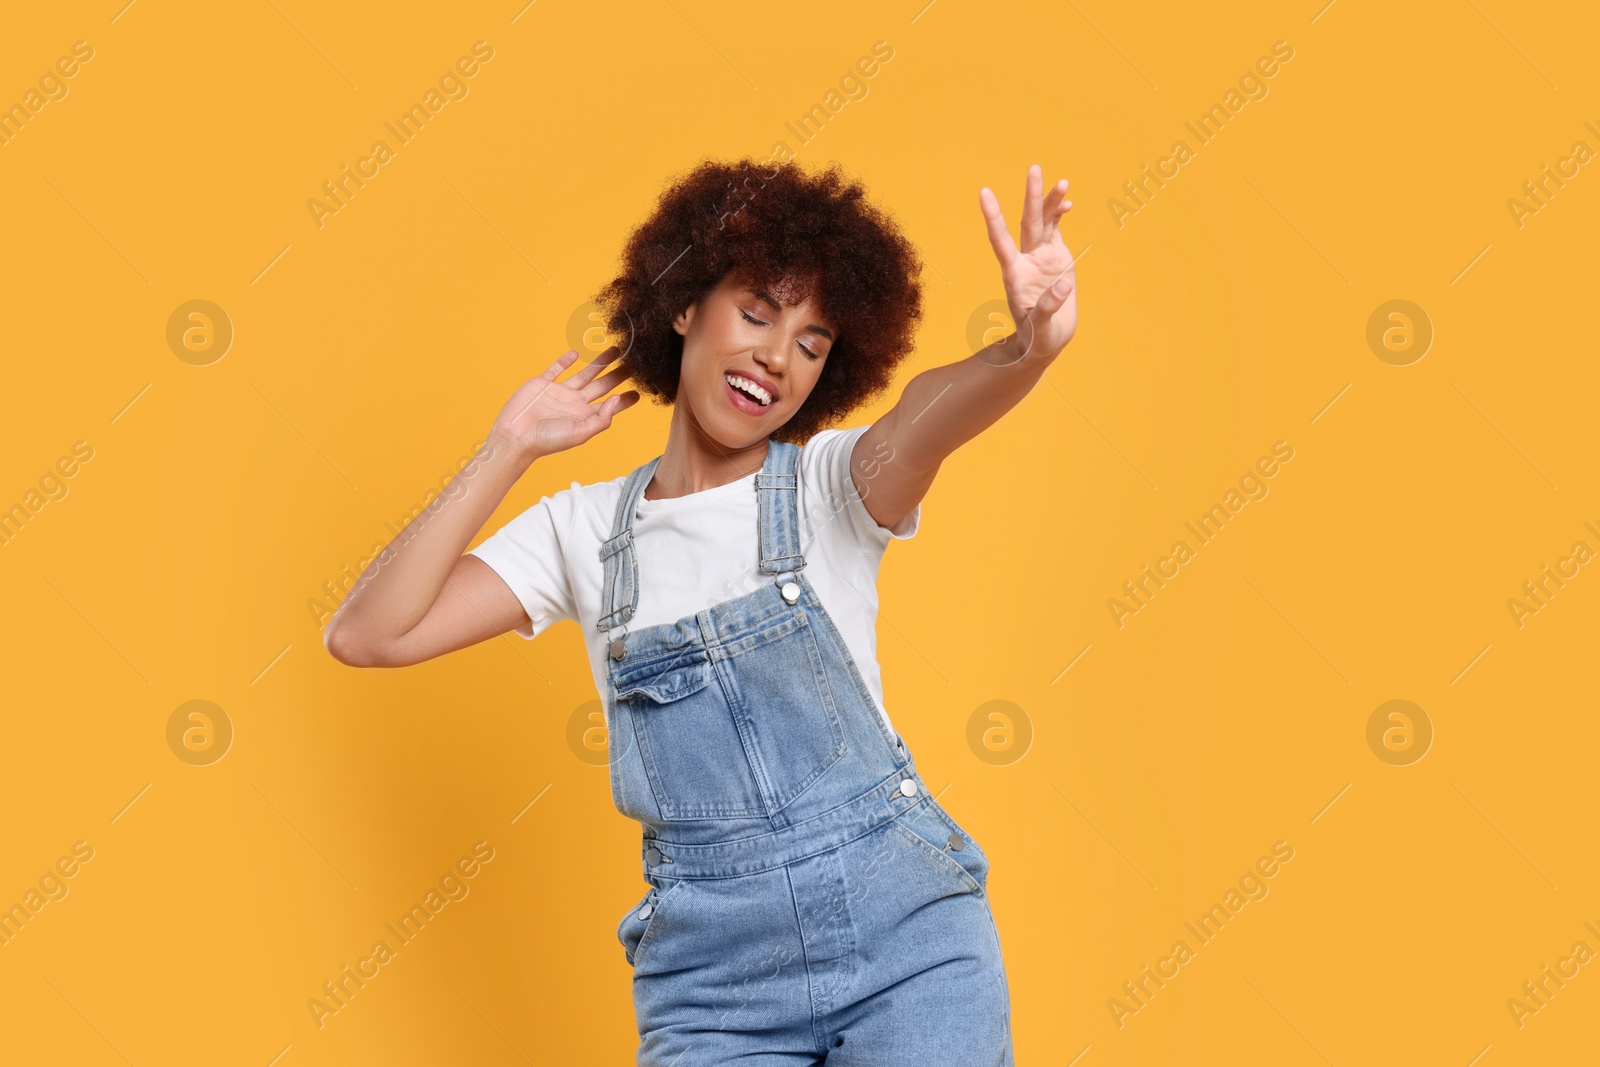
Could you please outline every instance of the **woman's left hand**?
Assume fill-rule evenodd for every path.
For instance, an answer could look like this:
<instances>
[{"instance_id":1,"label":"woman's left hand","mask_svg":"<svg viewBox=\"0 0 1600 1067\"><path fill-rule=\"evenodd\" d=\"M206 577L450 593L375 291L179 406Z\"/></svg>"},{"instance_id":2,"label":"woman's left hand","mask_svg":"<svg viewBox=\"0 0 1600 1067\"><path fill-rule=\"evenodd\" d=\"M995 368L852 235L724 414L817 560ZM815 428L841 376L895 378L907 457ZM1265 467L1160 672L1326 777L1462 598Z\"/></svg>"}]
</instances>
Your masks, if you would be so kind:
<instances>
[{"instance_id":1,"label":"woman's left hand","mask_svg":"<svg viewBox=\"0 0 1600 1067\"><path fill-rule=\"evenodd\" d=\"M1007 353L1006 363L1016 362L1028 355L1050 361L1073 339L1077 324L1074 258L1063 241L1058 222L1073 204L1064 198L1069 182L1061 178L1045 196L1043 192L1042 168L1034 164L1028 171L1021 225L1021 251L1013 242L995 194L985 186L980 192L980 206L987 224L989 237L1000 265L1009 308L1018 333L1003 344L1020 346L1020 353Z\"/></svg>"}]
</instances>

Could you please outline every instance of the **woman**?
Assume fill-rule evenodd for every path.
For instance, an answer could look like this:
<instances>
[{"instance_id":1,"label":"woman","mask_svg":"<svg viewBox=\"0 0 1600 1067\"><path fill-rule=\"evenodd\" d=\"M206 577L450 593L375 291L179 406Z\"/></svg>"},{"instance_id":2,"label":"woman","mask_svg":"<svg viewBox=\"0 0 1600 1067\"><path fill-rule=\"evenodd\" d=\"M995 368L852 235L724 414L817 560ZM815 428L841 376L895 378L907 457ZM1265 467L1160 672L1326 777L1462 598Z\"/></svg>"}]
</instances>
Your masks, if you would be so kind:
<instances>
[{"instance_id":1,"label":"woman","mask_svg":"<svg viewBox=\"0 0 1600 1067\"><path fill-rule=\"evenodd\" d=\"M1009 988L986 892L988 861L979 845L933 800L885 710L875 651L876 570L889 541L914 535L922 501L943 459L1020 402L1076 332L1073 260L1059 233L1067 181L1045 193L1040 167L1029 168L1018 249L990 189L979 196L1017 332L967 358L914 376L891 411L870 425L824 429L885 388L910 349L922 308L915 249L837 168L817 173L747 161L702 164L673 183L625 247L622 272L597 296L617 345L562 380L578 354L569 350L506 402L473 465L379 557L328 625L325 641L335 659L356 666L409 665L513 630L530 639L563 618L583 626L597 689L605 698L614 802L642 825L641 858L649 892L621 918L617 933L632 972L641 1064L1010 1065ZM664 452L625 476L548 495L470 552L463 552L515 482L540 458L587 442L643 392L674 406Z\"/></svg>"}]
</instances>

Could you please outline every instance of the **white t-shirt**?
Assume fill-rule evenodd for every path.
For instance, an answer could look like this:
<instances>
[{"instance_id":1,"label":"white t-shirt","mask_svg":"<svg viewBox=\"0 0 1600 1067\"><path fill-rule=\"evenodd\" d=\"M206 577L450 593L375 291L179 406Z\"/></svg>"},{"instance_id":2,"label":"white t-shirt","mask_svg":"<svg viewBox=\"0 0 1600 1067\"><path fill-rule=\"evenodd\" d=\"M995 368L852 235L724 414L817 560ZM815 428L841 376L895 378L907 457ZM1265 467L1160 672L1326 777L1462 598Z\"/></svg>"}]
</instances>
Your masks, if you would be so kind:
<instances>
[{"instance_id":1,"label":"white t-shirt","mask_svg":"<svg viewBox=\"0 0 1600 1067\"><path fill-rule=\"evenodd\" d=\"M877 575L888 542L913 537L920 521L920 503L892 529L874 521L857 492L848 467L855 440L868 426L822 430L806 443L797 462L801 554L806 558L804 573L843 638L885 722L889 724L876 654ZM530 640L559 620L576 620L584 634L598 693L606 691L608 634L595 626L604 611L601 545L610 535L626 474L607 482L573 486L543 498L470 551L504 580L531 619L530 626L515 631ZM752 474L706 491L661 500L640 499L634 523L634 542L639 568L638 604L629 631L678 620L752 591L777 577L759 571L758 499Z\"/></svg>"}]
</instances>

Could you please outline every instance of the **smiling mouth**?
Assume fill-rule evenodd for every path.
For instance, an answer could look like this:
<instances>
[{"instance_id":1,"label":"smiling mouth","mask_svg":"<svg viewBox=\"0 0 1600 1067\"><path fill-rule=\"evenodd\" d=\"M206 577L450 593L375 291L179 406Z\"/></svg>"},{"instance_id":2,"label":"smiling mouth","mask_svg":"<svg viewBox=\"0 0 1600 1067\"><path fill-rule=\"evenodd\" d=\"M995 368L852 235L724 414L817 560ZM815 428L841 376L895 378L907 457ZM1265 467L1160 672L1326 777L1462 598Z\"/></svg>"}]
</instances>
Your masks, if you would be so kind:
<instances>
[{"instance_id":1,"label":"smiling mouth","mask_svg":"<svg viewBox=\"0 0 1600 1067\"><path fill-rule=\"evenodd\" d=\"M725 380L731 389L741 398L759 407L763 408L770 405L773 401L773 396L755 382L741 375L733 373L725 373Z\"/></svg>"}]
</instances>

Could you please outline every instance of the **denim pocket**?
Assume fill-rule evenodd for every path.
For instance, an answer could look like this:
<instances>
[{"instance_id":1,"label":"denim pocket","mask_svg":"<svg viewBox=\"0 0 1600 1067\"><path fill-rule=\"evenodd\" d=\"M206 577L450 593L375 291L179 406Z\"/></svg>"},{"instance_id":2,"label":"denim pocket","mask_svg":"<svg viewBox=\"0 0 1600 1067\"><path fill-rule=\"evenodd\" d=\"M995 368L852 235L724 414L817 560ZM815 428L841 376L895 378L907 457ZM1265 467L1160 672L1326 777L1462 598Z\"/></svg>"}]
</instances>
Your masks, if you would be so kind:
<instances>
[{"instance_id":1,"label":"denim pocket","mask_svg":"<svg viewBox=\"0 0 1600 1067\"><path fill-rule=\"evenodd\" d=\"M642 696L657 704L669 703L691 695L705 688L710 682L710 663L704 658L699 658L680 665L675 661L669 661L667 668L656 673L642 675L618 684L618 699Z\"/></svg>"},{"instance_id":2,"label":"denim pocket","mask_svg":"<svg viewBox=\"0 0 1600 1067\"><path fill-rule=\"evenodd\" d=\"M703 648L692 648L612 673L617 705L629 708L645 774L663 819L674 820L765 815L765 807L749 764L737 720L710 657Z\"/></svg>"},{"instance_id":3,"label":"denim pocket","mask_svg":"<svg viewBox=\"0 0 1600 1067\"><path fill-rule=\"evenodd\" d=\"M958 850L955 846L956 841L948 835L945 840L954 859L986 889L989 862L984 850L977 840L958 824L951 815L930 797L929 806L933 814L962 845Z\"/></svg>"},{"instance_id":4,"label":"denim pocket","mask_svg":"<svg viewBox=\"0 0 1600 1067\"><path fill-rule=\"evenodd\" d=\"M618 706L628 706L646 776L662 818L669 821L769 816L783 809L827 772L847 751L843 726L829 683L810 617L801 609L760 620L746 630L724 633L713 651L695 643L612 669L610 681Z\"/></svg>"},{"instance_id":5,"label":"denim pocket","mask_svg":"<svg viewBox=\"0 0 1600 1067\"><path fill-rule=\"evenodd\" d=\"M626 961L631 966L637 968L642 951L653 941L660 928L659 914L662 907L685 882L678 880L664 890L653 886L623 917L617 926L617 938L623 949Z\"/></svg>"},{"instance_id":6,"label":"denim pocket","mask_svg":"<svg viewBox=\"0 0 1600 1067\"><path fill-rule=\"evenodd\" d=\"M771 812L780 811L813 785L848 751L843 726L832 692L811 617L802 609L767 623L755 631L726 639L724 646L733 669L729 672L742 727L749 740L752 760L757 763Z\"/></svg>"},{"instance_id":7,"label":"denim pocket","mask_svg":"<svg viewBox=\"0 0 1600 1067\"><path fill-rule=\"evenodd\" d=\"M975 840L957 825L953 820L931 797L893 819L892 825L904 836L914 842L956 880L964 890L981 895L985 892L989 865L987 858Z\"/></svg>"}]
</instances>

